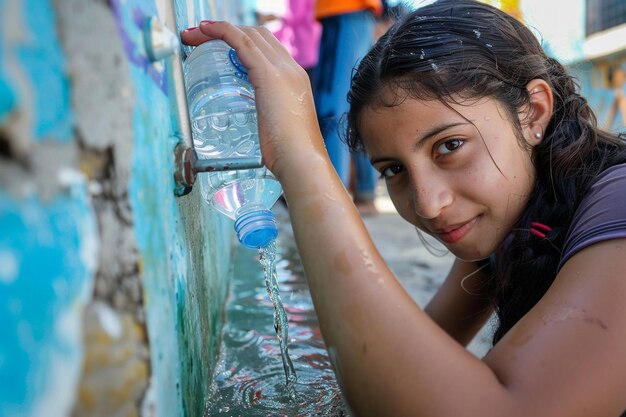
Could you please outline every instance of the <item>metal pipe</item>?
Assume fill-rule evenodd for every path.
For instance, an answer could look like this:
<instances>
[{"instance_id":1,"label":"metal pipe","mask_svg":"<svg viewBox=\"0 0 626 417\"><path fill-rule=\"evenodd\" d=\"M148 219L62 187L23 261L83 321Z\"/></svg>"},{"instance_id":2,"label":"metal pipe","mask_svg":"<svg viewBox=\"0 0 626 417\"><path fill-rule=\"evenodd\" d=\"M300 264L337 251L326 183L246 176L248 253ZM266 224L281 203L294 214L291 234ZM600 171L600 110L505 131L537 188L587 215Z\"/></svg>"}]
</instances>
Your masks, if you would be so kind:
<instances>
[{"instance_id":1,"label":"metal pipe","mask_svg":"<svg viewBox=\"0 0 626 417\"><path fill-rule=\"evenodd\" d=\"M174 178L176 183L175 194L179 196L185 195L191 191L196 179L196 174L217 171L252 169L263 167L261 157L253 158L199 159L194 148L185 84L184 75L176 22L175 0L168 0L164 24L155 17L150 18L146 25L144 38L148 55L152 61L165 60L167 79L170 97L173 101L173 112L172 125L174 136L179 140L174 150L175 168Z\"/></svg>"},{"instance_id":2,"label":"metal pipe","mask_svg":"<svg viewBox=\"0 0 626 417\"><path fill-rule=\"evenodd\" d=\"M217 159L197 159L193 165L193 168L196 173L218 171L236 170L253 169L258 168L263 165L260 160L256 158L221 158Z\"/></svg>"}]
</instances>

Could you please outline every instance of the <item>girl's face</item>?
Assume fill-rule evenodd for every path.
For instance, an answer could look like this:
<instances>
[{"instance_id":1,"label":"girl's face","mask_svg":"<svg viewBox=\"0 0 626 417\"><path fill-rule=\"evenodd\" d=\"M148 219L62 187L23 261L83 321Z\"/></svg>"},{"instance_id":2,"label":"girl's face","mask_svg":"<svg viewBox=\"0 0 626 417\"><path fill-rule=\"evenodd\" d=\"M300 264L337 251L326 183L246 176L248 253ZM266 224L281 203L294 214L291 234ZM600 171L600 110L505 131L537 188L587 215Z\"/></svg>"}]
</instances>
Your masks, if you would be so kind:
<instances>
[{"instance_id":1,"label":"girl's face","mask_svg":"<svg viewBox=\"0 0 626 417\"><path fill-rule=\"evenodd\" d=\"M420 101L408 98L402 104L391 107L369 107L363 110L360 129L366 149L374 166L385 179L390 197L402 217L422 230L438 239L456 256L466 261L484 259L494 252L506 237L521 214L534 188L535 170L531 161L531 148L521 144L505 111L495 100L486 99L463 106L454 104L447 106L438 101Z\"/></svg>"}]
</instances>

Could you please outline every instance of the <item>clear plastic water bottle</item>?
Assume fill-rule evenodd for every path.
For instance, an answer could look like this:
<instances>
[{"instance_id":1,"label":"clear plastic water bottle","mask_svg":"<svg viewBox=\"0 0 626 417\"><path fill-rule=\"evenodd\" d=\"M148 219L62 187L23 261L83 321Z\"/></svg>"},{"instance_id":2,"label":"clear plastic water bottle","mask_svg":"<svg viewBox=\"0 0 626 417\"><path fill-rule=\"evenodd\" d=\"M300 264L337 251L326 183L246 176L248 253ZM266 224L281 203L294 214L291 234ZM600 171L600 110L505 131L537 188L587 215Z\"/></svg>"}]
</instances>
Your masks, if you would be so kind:
<instances>
[{"instance_id":1,"label":"clear plastic water bottle","mask_svg":"<svg viewBox=\"0 0 626 417\"><path fill-rule=\"evenodd\" d=\"M247 70L238 59L234 50L221 40L211 40L196 47L184 62L185 81L195 149L199 159L232 158L248 158L255 157L260 160L260 151L254 91L247 77ZM271 209L283 191L280 184L266 167L255 169L201 173L197 177L203 198L216 210L235 220L235 229L239 240L245 247L258 248L267 246L277 235L276 221Z\"/></svg>"}]
</instances>

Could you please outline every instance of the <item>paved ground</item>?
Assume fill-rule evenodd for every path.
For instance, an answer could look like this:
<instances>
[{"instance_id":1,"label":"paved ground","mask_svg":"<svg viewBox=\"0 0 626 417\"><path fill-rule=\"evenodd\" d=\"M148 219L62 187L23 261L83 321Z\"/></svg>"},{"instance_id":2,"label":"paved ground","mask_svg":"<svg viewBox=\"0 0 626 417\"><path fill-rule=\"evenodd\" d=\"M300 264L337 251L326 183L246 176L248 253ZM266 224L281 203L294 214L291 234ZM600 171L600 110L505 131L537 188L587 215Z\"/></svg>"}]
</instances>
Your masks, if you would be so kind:
<instances>
[{"instance_id":1,"label":"paved ground","mask_svg":"<svg viewBox=\"0 0 626 417\"><path fill-rule=\"evenodd\" d=\"M397 213L387 195L385 186L381 183L377 189L377 197L375 203L380 213L374 216L365 217L364 221L378 249L383 257L388 263L391 269L407 291L416 301L422 307L426 305L445 277L453 260L453 256L445 251L444 247L432 239L426 241L431 250L429 251L419 238L415 228L402 219ZM487 352L490 346L490 324L488 323L467 348L474 354L481 357ZM276 215L279 221L288 221L288 216L284 208L276 206L281 213Z\"/></svg>"}]
</instances>

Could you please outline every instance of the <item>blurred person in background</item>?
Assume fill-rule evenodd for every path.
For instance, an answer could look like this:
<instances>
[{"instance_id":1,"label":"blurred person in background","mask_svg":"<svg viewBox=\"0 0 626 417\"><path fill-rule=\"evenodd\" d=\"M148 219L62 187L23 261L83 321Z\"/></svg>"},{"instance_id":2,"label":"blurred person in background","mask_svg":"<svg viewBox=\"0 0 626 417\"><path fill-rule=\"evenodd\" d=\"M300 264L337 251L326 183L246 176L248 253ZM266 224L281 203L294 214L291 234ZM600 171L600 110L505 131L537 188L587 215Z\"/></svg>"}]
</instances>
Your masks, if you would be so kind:
<instances>
[{"instance_id":1,"label":"blurred person in background","mask_svg":"<svg viewBox=\"0 0 626 417\"><path fill-rule=\"evenodd\" d=\"M377 18L382 16L383 4L382 0L317 0L315 13L322 26L322 34L319 51L319 59L314 81L314 96L316 108L326 147L333 165L346 188L350 186L351 158L353 159L355 179L352 191L354 202L362 215L372 215L377 213L374 203L378 172L372 167L365 153L351 153L340 132L346 131L342 121L349 108L347 97L353 70L374 43L374 32Z\"/></svg>"},{"instance_id":2,"label":"blurred person in background","mask_svg":"<svg viewBox=\"0 0 626 417\"><path fill-rule=\"evenodd\" d=\"M609 68L608 80L613 94L613 99L610 106L608 115L605 123L605 127L608 131L612 129L618 114L621 116L622 123L622 127L626 126L626 96L624 93L624 88L626 84L626 74L621 65Z\"/></svg>"},{"instance_id":3,"label":"blurred person in background","mask_svg":"<svg viewBox=\"0 0 626 417\"><path fill-rule=\"evenodd\" d=\"M262 9L257 9L257 17L259 24L266 25L289 52L296 62L305 69L311 80L314 80L314 72L317 64L322 26L315 18L315 0L286 0L283 5L284 7L284 13L282 16L272 13L265 14Z\"/></svg>"}]
</instances>

